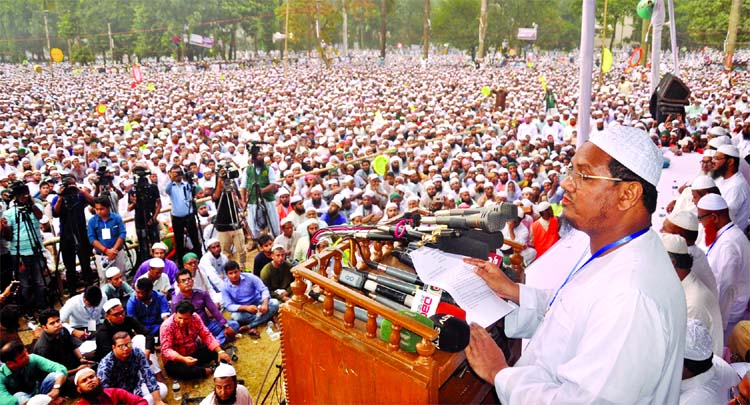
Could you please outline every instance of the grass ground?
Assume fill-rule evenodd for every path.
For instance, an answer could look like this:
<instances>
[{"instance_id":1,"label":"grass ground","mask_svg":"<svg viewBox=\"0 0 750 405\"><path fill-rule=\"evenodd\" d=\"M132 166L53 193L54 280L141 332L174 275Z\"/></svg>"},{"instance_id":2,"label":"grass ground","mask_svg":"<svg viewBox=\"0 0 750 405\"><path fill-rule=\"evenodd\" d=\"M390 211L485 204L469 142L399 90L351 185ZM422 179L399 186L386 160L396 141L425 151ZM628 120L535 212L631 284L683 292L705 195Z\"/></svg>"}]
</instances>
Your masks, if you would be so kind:
<instances>
[{"instance_id":1,"label":"grass ground","mask_svg":"<svg viewBox=\"0 0 750 405\"><path fill-rule=\"evenodd\" d=\"M265 331L265 326L260 326L259 331L261 335L260 339L253 339L245 334L234 343L238 350L239 360L234 365L239 379L244 380L244 384L250 393L254 404L261 404L279 370L271 365L281 365L281 353L276 356L281 342L271 340ZM206 396L213 391L213 378L197 381L180 381L183 397L193 398ZM264 404L278 404L282 394L283 380L280 379L275 390L269 396ZM179 401L175 401L171 388L172 380L168 377L166 382L169 390L168 396L164 401L169 404L179 404ZM21 339L27 344L31 342L33 337L30 331L21 332ZM248 253L248 263L252 263L257 251ZM67 404L75 404L77 400L71 399ZM27 328L22 324L22 330Z\"/></svg>"}]
</instances>

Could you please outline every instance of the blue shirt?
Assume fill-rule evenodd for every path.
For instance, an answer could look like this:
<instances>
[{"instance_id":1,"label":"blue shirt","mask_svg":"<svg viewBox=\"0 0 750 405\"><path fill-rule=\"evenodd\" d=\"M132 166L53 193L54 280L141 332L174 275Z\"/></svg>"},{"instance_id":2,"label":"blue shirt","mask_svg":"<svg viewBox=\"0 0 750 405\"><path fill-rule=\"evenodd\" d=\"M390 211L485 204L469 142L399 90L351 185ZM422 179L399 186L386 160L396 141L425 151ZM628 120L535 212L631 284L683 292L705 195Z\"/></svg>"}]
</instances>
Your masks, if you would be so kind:
<instances>
[{"instance_id":1,"label":"blue shirt","mask_svg":"<svg viewBox=\"0 0 750 405\"><path fill-rule=\"evenodd\" d=\"M237 312L240 306L245 305L260 305L265 299L270 298L270 292L259 277L248 273L241 273L239 286L227 281L222 292L222 302L227 311L232 312Z\"/></svg>"},{"instance_id":2,"label":"blue shirt","mask_svg":"<svg viewBox=\"0 0 750 405\"><path fill-rule=\"evenodd\" d=\"M339 212L335 218L332 218L328 212L327 212L320 218L330 226L342 225L347 223L347 219Z\"/></svg>"},{"instance_id":3,"label":"blue shirt","mask_svg":"<svg viewBox=\"0 0 750 405\"><path fill-rule=\"evenodd\" d=\"M166 187L166 192L170 197L172 209L172 216L177 217L183 217L192 214L193 206L192 193L190 189L191 186L185 182L175 183L177 182L169 182Z\"/></svg>"},{"instance_id":4,"label":"blue shirt","mask_svg":"<svg viewBox=\"0 0 750 405\"><path fill-rule=\"evenodd\" d=\"M137 395L142 396L148 393L141 390L144 383L150 393L159 389L156 378L151 370L145 355L139 348L133 348L130 356L123 362L116 358L113 352L108 353L100 362L98 367L97 374L101 381L101 385L106 388L120 388Z\"/></svg>"},{"instance_id":5,"label":"blue shirt","mask_svg":"<svg viewBox=\"0 0 750 405\"><path fill-rule=\"evenodd\" d=\"M101 219L98 215L93 216L88 223L88 238L91 245L96 239L107 248L112 248L115 244L118 238L122 238L124 242L126 235L126 229L122 219L117 213L110 212L106 221ZM109 229L109 239L104 239L104 229Z\"/></svg>"},{"instance_id":6,"label":"blue shirt","mask_svg":"<svg viewBox=\"0 0 750 405\"><path fill-rule=\"evenodd\" d=\"M162 314L169 316L170 312L166 297L161 293L156 291L152 291L152 297L149 305L138 299L133 294L127 302L126 309L127 315L136 319L144 325L148 329L151 334L157 334L160 326L163 320Z\"/></svg>"},{"instance_id":7,"label":"blue shirt","mask_svg":"<svg viewBox=\"0 0 750 405\"><path fill-rule=\"evenodd\" d=\"M3 213L3 217L6 218L8 226L12 229L12 237L9 243L8 250L11 255L16 255L18 251L20 256L33 256L42 252L34 252L33 247L33 237L40 245L36 247L43 249L42 245L43 241L38 220L32 212L27 213L31 223L31 230L25 222L16 223L17 209L15 206ZM36 205L42 212L44 208L37 204Z\"/></svg>"}]
</instances>

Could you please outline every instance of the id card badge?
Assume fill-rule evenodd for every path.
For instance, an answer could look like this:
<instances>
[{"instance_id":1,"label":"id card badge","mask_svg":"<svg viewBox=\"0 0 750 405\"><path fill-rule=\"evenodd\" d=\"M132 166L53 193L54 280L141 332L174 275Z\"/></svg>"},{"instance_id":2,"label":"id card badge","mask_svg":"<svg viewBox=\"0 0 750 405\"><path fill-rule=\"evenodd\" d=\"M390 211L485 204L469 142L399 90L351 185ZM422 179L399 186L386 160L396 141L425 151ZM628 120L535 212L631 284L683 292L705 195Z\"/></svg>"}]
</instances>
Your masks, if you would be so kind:
<instances>
[{"instance_id":1,"label":"id card badge","mask_svg":"<svg viewBox=\"0 0 750 405\"><path fill-rule=\"evenodd\" d=\"M94 319L88 321L88 326L87 328L89 332L95 332L96 330L96 323Z\"/></svg>"},{"instance_id":2,"label":"id card badge","mask_svg":"<svg viewBox=\"0 0 750 405\"><path fill-rule=\"evenodd\" d=\"M102 239L105 240L110 240L112 236L111 235L111 230L108 228L103 228L102 231Z\"/></svg>"}]
</instances>

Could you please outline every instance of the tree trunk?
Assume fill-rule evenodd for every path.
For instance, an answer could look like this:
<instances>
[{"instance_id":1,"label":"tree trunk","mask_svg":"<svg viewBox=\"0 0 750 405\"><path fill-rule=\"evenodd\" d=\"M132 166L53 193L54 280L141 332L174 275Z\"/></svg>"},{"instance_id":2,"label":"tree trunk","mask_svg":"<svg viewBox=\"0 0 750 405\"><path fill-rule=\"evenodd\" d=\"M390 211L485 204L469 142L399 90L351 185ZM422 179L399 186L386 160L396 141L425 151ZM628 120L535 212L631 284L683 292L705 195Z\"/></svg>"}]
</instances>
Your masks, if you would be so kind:
<instances>
[{"instance_id":1,"label":"tree trunk","mask_svg":"<svg viewBox=\"0 0 750 405\"><path fill-rule=\"evenodd\" d=\"M478 45L477 57L480 61L485 57L485 42L487 27L487 10L488 0L481 0L480 11L479 23L479 27L478 32L479 32Z\"/></svg>"},{"instance_id":2,"label":"tree trunk","mask_svg":"<svg viewBox=\"0 0 750 405\"><path fill-rule=\"evenodd\" d=\"M381 6L380 15L381 19L380 40L380 57L385 59L386 53L386 45L387 37L386 39L387 29L387 0L381 0Z\"/></svg>"},{"instance_id":3,"label":"tree trunk","mask_svg":"<svg viewBox=\"0 0 750 405\"><path fill-rule=\"evenodd\" d=\"M735 51L738 27L739 23L741 6L742 6L742 0L732 0L730 10L725 53L726 53L725 67L731 71L733 63L733 58Z\"/></svg>"},{"instance_id":4,"label":"tree trunk","mask_svg":"<svg viewBox=\"0 0 750 405\"><path fill-rule=\"evenodd\" d=\"M649 50L648 33L650 23L649 20L643 19L642 22L642 35L641 42L642 56L640 64L643 67L647 66L648 55L650 54Z\"/></svg>"},{"instance_id":5,"label":"tree trunk","mask_svg":"<svg viewBox=\"0 0 750 405\"><path fill-rule=\"evenodd\" d=\"M613 19L613 26L612 33L612 37L610 38L609 49L612 50L614 46L615 37L617 36L617 24L619 17L618 19L617 17Z\"/></svg>"},{"instance_id":6,"label":"tree trunk","mask_svg":"<svg viewBox=\"0 0 750 405\"><path fill-rule=\"evenodd\" d=\"M429 55L430 35L431 24L430 23L430 0L424 0L423 8L424 10L423 21L423 46L422 59L427 60Z\"/></svg>"}]
</instances>

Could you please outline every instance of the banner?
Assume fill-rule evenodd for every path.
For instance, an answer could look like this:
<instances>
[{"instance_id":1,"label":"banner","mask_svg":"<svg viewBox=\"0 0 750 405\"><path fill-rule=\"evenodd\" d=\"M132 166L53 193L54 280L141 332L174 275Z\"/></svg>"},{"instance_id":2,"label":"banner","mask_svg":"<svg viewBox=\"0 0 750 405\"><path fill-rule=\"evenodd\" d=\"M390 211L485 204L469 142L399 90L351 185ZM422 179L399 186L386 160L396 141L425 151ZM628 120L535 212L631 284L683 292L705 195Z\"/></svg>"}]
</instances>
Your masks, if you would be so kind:
<instances>
[{"instance_id":1,"label":"banner","mask_svg":"<svg viewBox=\"0 0 750 405\"><path fill-rule=\"evenodd\" d=\"M518 30L517 39L521 40L532 41L536 41L537 37L537 28L535 27L533 28L519 28Z\"/></svg>"},{"instance_id":2,"label":"banner","mask_svg":"<svg viewBox=\"0 0 750 405\"><path fill-rule=\"evenodd\" d=\"M189 44L206 48L212 48L214 45L214 39L211 37L206 37L199 35L193 34L188 35L184 35L183 38L184 42L189 43Z\"/></svg>"},{"instance_id":3,"label":"banner","mask_svg":"<svg viewBox=\"0 0 750 405\"><path fill-rule=\"evenodd\" d=\"M131 69L131 74L133 78L135 83L140 83L143 79L143 77L140 66L136 65L133 65Z\"/></svg>"}]
</instances>

